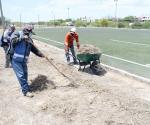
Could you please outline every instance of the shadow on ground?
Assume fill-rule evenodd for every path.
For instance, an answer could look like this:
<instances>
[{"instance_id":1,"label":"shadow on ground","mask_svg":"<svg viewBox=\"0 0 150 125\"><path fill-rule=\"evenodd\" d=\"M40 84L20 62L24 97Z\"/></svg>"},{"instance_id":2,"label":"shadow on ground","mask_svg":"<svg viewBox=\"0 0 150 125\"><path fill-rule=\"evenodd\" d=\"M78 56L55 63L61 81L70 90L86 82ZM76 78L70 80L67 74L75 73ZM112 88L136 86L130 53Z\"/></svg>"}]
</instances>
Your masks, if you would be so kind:
<instances>
[{"instance_id":1,"label":"shadow on ground","mask_svg":"<svg viewBox=\"0 0 150 125\"><path fill-rule=\"evenodd\" d=\"M79 65L75 65L78 69L79 71L88 73L89 74L101 76L104 76L107 72L101 65L97 65L93 67L89 68L91 67L89 65L85 66L85 70L83 65L82 67L81 65L81 69L79 69ZM75 63L71 62L67 64L70 66L74 66L74 64ZM83 71L83 69L84 69L84 70Z\"/></svg>"},{"instance_id":2,"label":"shadow on ground","mask_svg":"<svg viewBox=\"0 0 150 125\"><path fill-rule=\"evenodd\" d=\"M97 69L96 70L89 67L87 67L83 70L85 71L80 70L80 71L85 72L89 74L101 76L104 76L107 72L104 68L100 67L101 68Z\"/></svg>"},{"instance_id":3,"label":"shadow on ground","mask_svg":"<svg viewBox=\"0 0 150 125\"><path fill-rule=\"evenodd\" d=\"M31 80L30 89L32 92L42 91L48 88L55 89L56 87L53 81L49 80L48 80L47 76L43 75L38 75L35 79Z\"/></svg>"}]
</instances>

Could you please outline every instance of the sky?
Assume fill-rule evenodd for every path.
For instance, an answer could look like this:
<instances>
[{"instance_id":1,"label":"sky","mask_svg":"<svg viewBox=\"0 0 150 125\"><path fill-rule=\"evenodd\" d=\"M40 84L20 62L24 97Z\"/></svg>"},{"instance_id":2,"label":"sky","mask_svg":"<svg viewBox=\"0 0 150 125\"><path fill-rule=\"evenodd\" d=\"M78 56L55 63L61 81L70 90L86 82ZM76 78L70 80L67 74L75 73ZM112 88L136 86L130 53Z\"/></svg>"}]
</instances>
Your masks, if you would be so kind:
<instances>
[{"instance_id":1,"label":"sky","mask_svg":"<svg viewBox=\"0 0 150 125\"><path fill-rule=\"evenodd\" d=\"M75 19L86 16L88 18L95 19L111 17L115 17L115 11L116 5L114 1L115 0L1 0L3 9L3 13L5 17L6 17L12 21L19 21L21 16L21 21L28 22L46 21L54 19L65 19L70 18ZM117 5L117 17L135 16L139 17L144 16L150 16L150 0L118 0Z\"/></svg>"}]
</instances>

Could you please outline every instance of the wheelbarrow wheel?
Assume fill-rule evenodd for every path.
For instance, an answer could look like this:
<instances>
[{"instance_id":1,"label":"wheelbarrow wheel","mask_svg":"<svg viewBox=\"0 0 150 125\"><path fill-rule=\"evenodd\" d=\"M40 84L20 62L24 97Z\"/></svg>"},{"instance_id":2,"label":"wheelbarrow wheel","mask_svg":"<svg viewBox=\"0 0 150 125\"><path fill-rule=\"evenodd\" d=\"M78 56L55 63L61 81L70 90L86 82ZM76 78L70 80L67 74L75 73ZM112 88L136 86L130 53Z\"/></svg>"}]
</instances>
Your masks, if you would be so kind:
<instances>
[{"instance_id":1,"label":"wheelbarrow wheel","mask_svg":"<svg viewBox=\"0 0 150 125\"><path fill-rule=\"evenodd\" d=\"M93 61L93 62L90 67L93 73L93 74L98 75L102 72L103 69L102 68L98 62L97 61Z\"/></svg>"}]
</instances>

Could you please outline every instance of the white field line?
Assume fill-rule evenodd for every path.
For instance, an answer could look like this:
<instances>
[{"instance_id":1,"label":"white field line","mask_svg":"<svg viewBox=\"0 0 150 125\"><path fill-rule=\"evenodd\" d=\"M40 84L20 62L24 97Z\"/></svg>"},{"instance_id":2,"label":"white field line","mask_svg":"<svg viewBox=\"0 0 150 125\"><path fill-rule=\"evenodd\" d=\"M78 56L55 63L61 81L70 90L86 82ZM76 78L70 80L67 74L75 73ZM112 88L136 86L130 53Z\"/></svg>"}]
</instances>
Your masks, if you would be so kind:
<instances>
[{"instance_id":1,"label":"white field line","mask_svg":"<svg viewBox=\"0 0 150 125\"><path fill-rule=\"evenodd\" d=\"M128 76L126 77L131 77L132 78L143 82L150 83L150 79L148 78L143 77L135 74L130 73L127 71L120 69L110 66L109 66L105 64L100 63L102 64L101 65L108 69L113 71L118 72L123 75Z\"/></svg>"},{"instance_id":2,"label":"white field line","mask_svg":"<svg viewBox=\"0 0 150 125\"><path fill-rule=\"evenodd\" d=\"M150 64L146 64L146 66L150 67Z\"/></svg>"},{"instance_id":3,"label":"white field line","mask_svg":"<svg viewBox=\"0 0 150 125\"><path fill-rule=\"evenodd\" d=\"M102 55L115 59L119 60L133 64L138 65L143 67L150 68L149 66L145 65L135 62L131 61L121 58L109 55L105 54Z\"/></svg>"},{"instance_id":4,"label":"white field line","mask_svg":"<svg viewBox=\"0 0 150 125\"><path fill-rule=\"evenodd\" d=\"M148 44L137 43L133 42L123 41L112 39L109 40L116 42L124 43L129 44L127 43L131 44L144 46L149 47L150 47L150 45Z\"/></svg>"},{"instance_id":5,"label":"white field line","mask_svg":"<svg viewBox=\"0 0 150 125\"><path fill-rule=\"evenodd\" d=\"M63 45L64 45L64 43L50 39L49 39L42 37L36 35L36 37L44 40L51 41L55 43L57 43Z\"/></svg>"},{"instance_id":6,"label":"white field line","mask_svg":"<svg viewBox=\"0 0 150 125\"><path fill-rule=\"evenodd\" d=\"M143 67L150 68L149 66L135 62L131 61L121 58L109 55L105 54L103 54L103 56L107 56L107 57L119 60L133 64L138 65ZM64 44L58 41L53 40L42 37L38 36L36 36L36 37L50 41L60 44Z\"/></svg>"}]
</instances>

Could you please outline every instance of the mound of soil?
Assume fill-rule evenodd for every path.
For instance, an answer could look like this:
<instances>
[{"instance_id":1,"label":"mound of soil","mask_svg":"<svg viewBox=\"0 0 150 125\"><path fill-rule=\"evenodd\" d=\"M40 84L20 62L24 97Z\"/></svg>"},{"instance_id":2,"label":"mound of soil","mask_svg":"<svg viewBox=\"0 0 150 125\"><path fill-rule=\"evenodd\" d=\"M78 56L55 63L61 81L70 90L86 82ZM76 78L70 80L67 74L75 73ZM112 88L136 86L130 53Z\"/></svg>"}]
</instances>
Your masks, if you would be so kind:
<instances>
[{"instance_id":1,"label":"mound of soil","mask_svg":"<svg viewBox=\"0 0 150 125\"><path fill-rule=\"evenodd\" d=\"M93 45L88 44L84 44L82 45L81 45L80 49L76 52L79 54L94 54L101 53L101 50L95 46Z\"/></svg>"},{"instance_id":2,"label":"mound of soil","mask_svg":"<svg viewBox=\"0 0 150 125\"><path fill-rule=\"evenodd\" d=\"M43 75L41 75L39 74L35 79L31 80L31 83L30 88L32 92L41 91L48 88L48 84L50 84L54 87L52 88L56 88L54 82L49 80L48 80L47 76Z\"/></svg>"}]
</instances>

